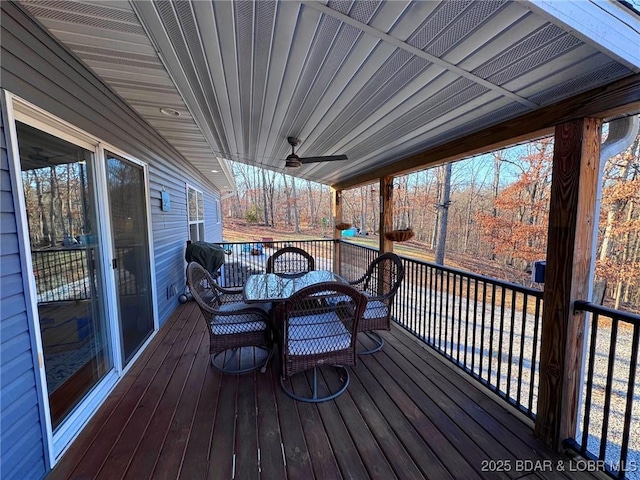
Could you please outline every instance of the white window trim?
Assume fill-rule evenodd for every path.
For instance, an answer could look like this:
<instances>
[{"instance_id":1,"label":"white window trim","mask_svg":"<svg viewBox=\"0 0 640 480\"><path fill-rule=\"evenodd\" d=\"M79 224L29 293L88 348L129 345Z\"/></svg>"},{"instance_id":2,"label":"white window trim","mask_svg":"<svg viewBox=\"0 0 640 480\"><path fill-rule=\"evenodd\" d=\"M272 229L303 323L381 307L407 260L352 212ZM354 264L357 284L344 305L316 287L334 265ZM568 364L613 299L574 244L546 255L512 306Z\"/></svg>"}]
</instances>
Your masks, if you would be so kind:
<instances>
[{"instance_id":1,"label":"white window trim","mask_svg":"<svg viewBox=\"0 0 640 480\"><path fill-rule=\"evenodd\" d=\"M188 236L190 240L195 241L204 241L204 238L199 238L196 240L191 239L191 225L202 225L203 237L204 237L205 218L206 218L204 211L204 195L203 191L189 184L185 184L186 202L186 208L188 228ZM199 218L193 221L190 217L189 207L189 193L190 189L196 192L196 213L197 211L197 194L199 193L202 197L202 210L203 214L202 218Z\"/></svg>"}]
</instances>

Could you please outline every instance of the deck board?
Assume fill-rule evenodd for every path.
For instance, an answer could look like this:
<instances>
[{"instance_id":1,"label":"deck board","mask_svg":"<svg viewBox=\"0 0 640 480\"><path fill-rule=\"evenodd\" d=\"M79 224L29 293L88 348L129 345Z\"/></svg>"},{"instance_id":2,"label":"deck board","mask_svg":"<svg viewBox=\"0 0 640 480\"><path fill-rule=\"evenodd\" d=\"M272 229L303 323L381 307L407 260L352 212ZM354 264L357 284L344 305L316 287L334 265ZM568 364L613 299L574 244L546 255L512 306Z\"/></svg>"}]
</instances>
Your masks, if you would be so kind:
<instances>
[{"instance_id":1,"label":"deck board","mask_svg":"<svg viewBox=\"0 0 640 480\"><path fill-rule=\"evenodd\" d=\"M585 473L570 477L566 473L533 471L483 472L483 460L539 460L564 461L560 455L547 450L533 435L531 421L397 327L383 333L385 348L376 354L360 356L357 366L351 370L351 383L346 392L335 400L316 405L294 401L283 393L279 383L279 358L274 359L266 374L224 375L210 368L206 329L193 302L180 306L122 380L48 477L53 480L86 478L185 479L298 479L356 478L361 479L477 479L481 478L534 479L597 478ZM311 375L299 374L291 379L295 392L309 392ZM319 376L320 383L335 386L340 381L336 371L324 368Z\"/></svg>"},{"instance_id":2,"label":"deck board","mask_svg":"<svg viewBox=\"0 0 640 480\"><path fill-rule=\"evenodd\" d=\"M313 452L314 460L312 466L314 473L317 478L340 478L340 470L332 449L330 442L317 406L306 403L296 403L295 408L297 409L306 443L309 452ZM309 390L305 384L302 375L299 379L298 392L306 392ZM287 403L290 404L291 400L287 398Z\"/></svg>"},{"instance_id":3,"label":"deck board","mask_svg":"<svg viewBox=\"0 0 640 480\"><path fill-rule=\"evenodd\" d=\"M218 479L228 479L233 477L233 473L236 419L236 403L238 384L238 376L223 375L220 387L220 394L216 411L215 421L212 433L212 439L208 462L209 463L208 478L213 480Z\"/></svg>"},{"instance_id":4,"label":"deck board","mask_svg":"<svg viewBox=\"0 0 640 480\"><path fill-rule=\"evenodd\" d=\"M237 422L235 439L235 478L251 480L259 478L258 448L257 429L257 412L255 383L255 377L260 373L253 373L238 376L238 387L236 403L236 414Z\"/></svg>"},{"instance_id":5,"label":"deck board","mask_svg":"<svg viewBox=\"0 0 640 480\"><path fill-rule=\"evenodd\" d=\"M208 350L207 354L201 363L200 368L205 370L205 377L199 393L195 390L190 394L197 399L193 422L188 433L188 439L181 463L178 477L165 477L187 479L206 478L209 467L209 459L215 419L221 390L222 375L210 368ZM166 446L171 449L171 445Z\"/></svg>"},{"instance_id":6,"label":"deck board","mask_svg":"<svg viewBox=\"0 0 640 480\"><path fill-rule=\"evenodd\" d=\"M511 449L517 458L536 461L541 460L552 460L556 465L558 461L567 461L558 454L548 451L533 434L533 422L519 412L512 408L505 408L506 402L497 398L494 394L477 382L470 382L467 375L453 366L442 362L438 356L432 355L424 355L425 346L418 343L405 332L395 328L392 334L399 342L393 342L394 348L402 348L405 356L418 362L418 368L426 369L428 364L438 373L429 377L439 384L440 388L448 391L451 398L455 399L460 408L464 409L475 418L482 421L488 431L495 439ZM579 471L565 472L563 473L556 470L544 472L544 479L593 479L591 473ZM441 369L443 365L449 368L449 374Z\"/></svg>"},{"instance_id":7,"label":"deck board","mask_svg":"<svg viewBox=\"0 0 640 480\"><path fill-rule=\"evenodd\" d=\"M261 480L280 480L287 477L282 455L282 437L280 427L278 420L278 408L274 392L274 388L280 388L275 382L270 372L256 376L257 407L258 411L257 417L258 441L260 448Z\"/></svg>"},{"instance_id":8,"label":"deck board","mask_svg":"<svg viewBox=\"0 0 640 480\"><path fill-rule=\"evenodd\" d=\"M199 348L190 371L180 398L175 410L175 414L165 438L154 469L154 479L160 480L177 478L181 468L182 462L193 427L199 399L199 395L195 394L201 390L208 370L205 366L209 353L208 340L203 331Z\"/></svg>"}]
</instances>

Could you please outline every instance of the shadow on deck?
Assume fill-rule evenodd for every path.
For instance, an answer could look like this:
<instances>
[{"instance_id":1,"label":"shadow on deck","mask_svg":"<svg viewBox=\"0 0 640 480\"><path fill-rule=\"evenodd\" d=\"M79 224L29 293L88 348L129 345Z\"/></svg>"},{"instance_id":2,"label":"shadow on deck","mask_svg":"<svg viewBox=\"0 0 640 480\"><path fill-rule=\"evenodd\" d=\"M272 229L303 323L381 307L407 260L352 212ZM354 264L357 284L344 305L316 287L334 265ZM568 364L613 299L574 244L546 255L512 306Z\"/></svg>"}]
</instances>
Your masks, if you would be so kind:
<instances>
[{"instance_id":1,"label":"shadow on deck","mask_svg":"<svg viewBox=\"0 0 640 480\"><path fill-rule=\"evenodd\" d=\"M179 307L51 473L49 479L73 478L192 479L216 478L309 479L367 478L436 479L513 478L542 479L595 478L583 472L568 472L570 464L543 446L533 435L531 422L490 394L398 328L382 334L387 342L383 351L362 358L352 371L350 388L336 400L317 405L298 403L283 394L279 384L279 359L272 363L266 374L257 373L227 377L210 369L208 361L208 338L194 301ZM309 388L308 378L298 375L293 387L300 392ZM325 371L321 380L331 383L336 381L333 371Z\"/></svg>"}]
</instances>

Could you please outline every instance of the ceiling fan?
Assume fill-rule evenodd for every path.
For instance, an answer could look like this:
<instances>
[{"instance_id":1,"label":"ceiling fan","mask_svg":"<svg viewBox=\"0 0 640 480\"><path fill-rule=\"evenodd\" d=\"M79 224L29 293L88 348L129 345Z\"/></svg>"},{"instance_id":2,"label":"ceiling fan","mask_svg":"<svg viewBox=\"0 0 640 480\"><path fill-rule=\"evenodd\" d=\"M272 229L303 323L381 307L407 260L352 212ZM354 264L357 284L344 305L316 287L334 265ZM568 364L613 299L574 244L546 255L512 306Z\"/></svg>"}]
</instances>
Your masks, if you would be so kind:
<instances>
[{"instance_id":1,"label":"ceiling fan","mask_svg":"<svg viewBox=\"0 0 640 480\"><path fill-rule=\"evenodd\" d=\"M349 158L345 155L324 156L306 157L300 157L295 154L295 147L300 143L299 139L292 137L287 137L287 141L291 146L292 150L291 154L286 157L286 161L285 166L289 168L297 168L304 164L311 163L329 161L346 160Z\"/></svg>"}]
</instances>

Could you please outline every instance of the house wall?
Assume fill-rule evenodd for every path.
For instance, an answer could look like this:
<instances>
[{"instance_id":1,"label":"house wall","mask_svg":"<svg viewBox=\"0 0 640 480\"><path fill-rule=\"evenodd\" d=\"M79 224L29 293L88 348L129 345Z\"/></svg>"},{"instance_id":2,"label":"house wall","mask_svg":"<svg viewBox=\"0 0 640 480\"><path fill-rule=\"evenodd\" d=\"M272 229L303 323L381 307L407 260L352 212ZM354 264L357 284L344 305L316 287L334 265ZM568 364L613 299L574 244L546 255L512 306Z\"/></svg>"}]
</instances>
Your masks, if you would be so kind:
<instances>
[{"instance_id":1,"label":"house wall","mask_svg":"<svg viewBox=\"0 0 640 480\"><path fill-rule=\"evenodd\" d=\"M0 114L0 477L4 479L24 479L41 477L46 470L45 447L42 432L41 413L38 403L39 396L33 357L32 339L27 314L17 228L4 131L4 120Z\"/></svg>"},{"instance_id":2,"label":"house wall","mask_svg":"<svg viewBox=\"0 0 640 480\"><path fill-rule=\"evenodd\" d=\"M16 95L148 164L155 276L159 323L163 324L178 305L178 295L172 295L171 286L175 286L180 294L184 286L184 249L188 235L186 183L203 191L205 199L205 240L219 242L222 238L221 224L215 221L215 200L220 198L220 192L194 168L167 142L65 48L59 44L17 6L9 2L1 2L1 44L0 87ZM22 262L15 211L6 144L6 128L0 128L1 150L0 169L1 191L0 224L1 228L0 351L0 476L4 479L20 479L41 478L47 471L42 424L43 420L38 392L37 371L34 367L34 340L27 314L27 300L24 295ZM161 211L161 193L163 189L171 195L171 210Z\"/></svg>"}]
</instances>

